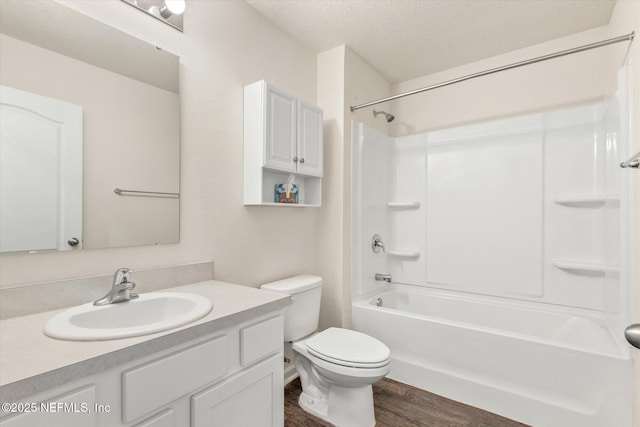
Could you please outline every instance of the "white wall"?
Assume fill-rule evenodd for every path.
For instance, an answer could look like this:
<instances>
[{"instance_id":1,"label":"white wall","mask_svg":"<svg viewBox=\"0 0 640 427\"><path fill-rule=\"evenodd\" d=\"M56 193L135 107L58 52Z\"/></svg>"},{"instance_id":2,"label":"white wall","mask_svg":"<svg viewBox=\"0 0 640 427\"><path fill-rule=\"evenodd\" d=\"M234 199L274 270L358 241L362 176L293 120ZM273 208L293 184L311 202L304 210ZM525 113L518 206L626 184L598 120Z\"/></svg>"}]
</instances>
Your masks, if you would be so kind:
<instances>
[{"instance_id":1,"label":"white wall","mask_svg":"<svg viewBox=\"0 0 640 427\"><path fill-rule=\"evenodd\" d=\"M343 193L342 183L344 178L343 156L345 123L343 110L344 100L344 79L345 45L318 54L318 80L317 84L318 104L324 111L324 169L322 202L323 206L319 213L317 234L318 256L318 270L322 272L323 286L320 321L320 329L332 326L340 326L343 322L342 309L344 298L342 280L344 270L342 241L343 237L342 227L344 222L342 209Z\"/></svg>"},{"instance_id":2,"label":"white wall","mask_svg":"<svg viewBox=\"0 0 640 427\"><path fill-rule=\"evenodd\" d=\"M316 98L316 56L284 33L245 2L189 0L184 18L185 32L181 33L117 0L101 1L69 1L61 2L92 17L181 56L181 239L179 244L29 255L7 255L0 258L0 287L11 287L61 279L108 274L123 266L142 269L214 260L216 279L252 286L268 281L305 272L317 273L316 250L317 209L298 209L246 207L242 203L243 131L242 86L263 78L286 91L313 102Z\"/></svg>"}]
</instances>

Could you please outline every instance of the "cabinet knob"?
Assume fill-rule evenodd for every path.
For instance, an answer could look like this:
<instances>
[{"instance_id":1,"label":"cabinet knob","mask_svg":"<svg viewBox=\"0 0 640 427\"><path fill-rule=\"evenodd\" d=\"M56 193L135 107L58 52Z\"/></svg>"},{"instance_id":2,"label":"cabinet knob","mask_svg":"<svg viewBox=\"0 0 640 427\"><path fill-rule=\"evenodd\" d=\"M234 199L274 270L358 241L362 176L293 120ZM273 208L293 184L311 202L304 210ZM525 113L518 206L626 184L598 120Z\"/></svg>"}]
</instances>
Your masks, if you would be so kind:
<instances>
[{"instance_id":1,"label":"cabinet knob","mask_svg":"<svg viewBox=\"0 0 640 427\"><path fill-rule=\"evenodd\" d=\"M294 157L293 161L296 162L298 162L298 157Z\"/></svg>"},{"instance_id":2,"label":"cabinet knob","mask_svg":"<svg viewBox=\"0 0 640 427\"><path fill-rule=\"evenodd\" d=\"M67 241L67 243L71 246L77 246L79 243L79 239L75 237L74 237Z\"/></svg>"},{"instance_id":3,"label":"cabinet knob","mask_svg":"<svg viewBox=\"0 0 640 427\"><path fill-rule=\"evenodd\" d=\"M304 158L301 158L300 161L300 163L304 163L305 159L304 161Z\"/></svg>"}]
</instances>

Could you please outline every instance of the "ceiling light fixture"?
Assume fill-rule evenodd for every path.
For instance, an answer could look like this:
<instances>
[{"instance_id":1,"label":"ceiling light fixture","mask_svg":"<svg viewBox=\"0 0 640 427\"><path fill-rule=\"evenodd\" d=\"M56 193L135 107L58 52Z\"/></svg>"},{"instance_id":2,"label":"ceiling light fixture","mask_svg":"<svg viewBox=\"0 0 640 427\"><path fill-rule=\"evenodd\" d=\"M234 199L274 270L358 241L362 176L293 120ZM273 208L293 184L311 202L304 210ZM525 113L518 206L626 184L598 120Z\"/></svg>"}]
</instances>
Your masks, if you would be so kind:
<instances>
[{"instance_id":1,"label":"ceiling light fixture","mask_svg":"<svg viewBox=\"0 0 640 427\"><path fill-rule=\"evenodd\" d=\"M186 8L186 0L122 0L123 2L135 7L139 10L183 32L183 18L182 16Z\"/></svg>"},{"instance_id":2,"label":"ceiling light fixture","mask_svg":"<svg viewBox=\"0 0 640 427\"><path fill-rule=\"evenodd\" d=\"M166 19L173 15L180 15L184 12L186 7L185 0L164 0L164 5L161 7L154 5L149 10L154 16L159 17Z\"/></svg>"}]
</instances>

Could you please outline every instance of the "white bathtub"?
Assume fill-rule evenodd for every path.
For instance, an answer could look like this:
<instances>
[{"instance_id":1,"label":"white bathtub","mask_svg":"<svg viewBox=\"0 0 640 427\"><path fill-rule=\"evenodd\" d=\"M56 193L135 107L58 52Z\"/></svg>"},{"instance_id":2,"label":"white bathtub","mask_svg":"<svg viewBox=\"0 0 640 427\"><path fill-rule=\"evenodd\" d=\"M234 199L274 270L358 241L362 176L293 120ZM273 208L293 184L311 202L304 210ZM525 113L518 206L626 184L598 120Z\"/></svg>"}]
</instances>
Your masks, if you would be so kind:
<instances>
[{"instance_id":1,"label":"white bathtub","mask_svg":"<svg viewBox=\"0 0 640 427\"><path fill-rule=\"evenodd\" d=\"M392 367L389 377L450 398L538 427L630 427L632 422L632 363L628 351L614 340L602 321L579 312L568 314L523 302L507 302L413 286L394 285L388 291L354 302L352 316L354 329L376 337L390 347L392 354ZM375 304L379 297L382 302L381 308Z\"/></svg>"}]
</instances>

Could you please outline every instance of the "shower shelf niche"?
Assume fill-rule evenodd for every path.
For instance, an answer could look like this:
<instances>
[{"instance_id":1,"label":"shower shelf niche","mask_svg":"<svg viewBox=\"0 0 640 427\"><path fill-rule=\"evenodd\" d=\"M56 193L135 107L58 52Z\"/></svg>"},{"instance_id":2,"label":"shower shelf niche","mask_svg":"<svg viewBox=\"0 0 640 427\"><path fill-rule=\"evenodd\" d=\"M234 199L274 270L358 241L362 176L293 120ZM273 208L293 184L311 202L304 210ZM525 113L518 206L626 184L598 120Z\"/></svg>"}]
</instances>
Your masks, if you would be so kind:
<instances>
[{"instance_id":1,"label":"shower shelf niche","mask_svg":"<svg viewBox=\"0 0 640 427\"><path fill-rule=\"evenodd\" d=\"M390 256L392 256L402 258L416 258L420 256L420 252L418 251L404 250L391 250L386 253Z\"/></svg>"},{"instance_id":2,"label":"shower shelf niche","mask_svg":"<svg viewBox=\"0 0 640 427\"><path fill-rule=\"evenodd\" d=\"M554 203L572 207L599 207L603 205L608 201L619 202L620 198L616 195L596 194L590 195L563 195L557 196L552 199Z\"/></svg>"},{"instance_id":3,"label":"shower shelf niche","mask_svg":"<svg viewBox=\"0 0 640 427\"><path fill-rule=\"evenodd\" d=\"M387 204L388 207L394 209L416 209L420 207L420 201L389 201Z\"/></svg>"},{"instance_id":4,"label":"shower shelf niche","mask_svg":"<svg viewBox=\"0 0 640 427\"><path fill-rule=\"evenodd\" d=\"M610 272L620 272L620 265L615 263L593 262L583 261L571 259L552 259L553 265L563 270L576 271L601 273Z\"/></svg>"}]
</instances>

